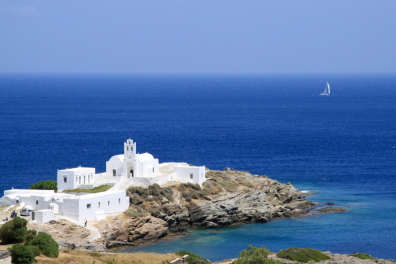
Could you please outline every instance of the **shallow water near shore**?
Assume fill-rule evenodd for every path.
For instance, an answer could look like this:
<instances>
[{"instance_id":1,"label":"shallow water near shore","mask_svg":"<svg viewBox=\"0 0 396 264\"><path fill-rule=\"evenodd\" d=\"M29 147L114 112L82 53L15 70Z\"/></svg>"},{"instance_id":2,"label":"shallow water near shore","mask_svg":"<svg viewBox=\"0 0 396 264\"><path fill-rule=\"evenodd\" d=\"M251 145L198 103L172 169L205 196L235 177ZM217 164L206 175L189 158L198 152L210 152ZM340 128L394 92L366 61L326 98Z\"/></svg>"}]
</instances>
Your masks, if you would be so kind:
<instances>
[{"instance_id":1,"label":"shallow water near shore","mask_svg":"<svg viewBox=\"0 0 396 264\"><path fill-rule=\"evenodd\" d=\"M80 166L95 167L98 173L105 170L105 162L113 155L122 153L124 140L130 137L136 141L138 153L149 152L161 162L182 161L218 170L228 167L268 176L283 183L290 182L301 190L317 191L309 199L319 203L332 202L349 210L345 213L331 213L300 219L282 219L267 223L223 228L220 233L212 233L213 230L199 230L191 235L127 249L161 252L188 250L213 260L236 257L238 253L249 245L266 247L274 251L291 247L309 247L340 253L366 252L380 258L396 258L396 238L394 234L396 214L396 75L322 75L300 76L296 75L240 76L137 76L115 75L102 76L90 75L4 75L0 77L0 164L2 168L0 176L0 188L4 190L12 188L28 188L32 183L45 179L56 179L56 170ZM321 97L326 81L332 86L332 94L328 97Z\"/></svg>"}]
</instances>

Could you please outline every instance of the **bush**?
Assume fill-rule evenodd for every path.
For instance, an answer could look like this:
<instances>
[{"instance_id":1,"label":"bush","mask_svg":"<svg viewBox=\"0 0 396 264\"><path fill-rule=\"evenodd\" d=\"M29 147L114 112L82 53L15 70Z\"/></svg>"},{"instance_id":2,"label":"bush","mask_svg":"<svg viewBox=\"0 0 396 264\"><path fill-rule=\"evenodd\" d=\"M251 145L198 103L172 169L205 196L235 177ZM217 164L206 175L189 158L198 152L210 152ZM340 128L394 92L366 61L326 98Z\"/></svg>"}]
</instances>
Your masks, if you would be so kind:
<instances>
[{"instance_id":1,"label":"bush","mask_svg":"<svg viewBox=\"0 0 396 264\"><path fill-rule=\"evenodd\" d=\"M27 245L37 234L37 231L35 230L28 230L25 235L24 240Z\"/></svg>"},{"instance_id":2,"label":"bush","mask_svg":"<svg viewBox=\"0 0 396 264\"><path fill-rule=\"evenodd\" d=\"M268 259L267 258L270 253L270 250L266 249L265 247L259 248L254 247L251 245L249 245L248 249L242 250L238 255L238 259L231 263L236 264L282 264L282 262L278 260Z\"/></svg>"},{"instance_id":3,"label":"bush","mask_svg":"<svg viewBox=\"0 0 396 264\"><path fill-rule=\"evenodd\" d=\"M39 256L40 254L40 250L38 246L26 246L33 252L34 256Z\"/></svg>"},{"instance_id":4,"label":"bush","mask_svg":"<svg viewBox=\"0 0 396 264\"><path fill-rule=\"evenodd\" d=\"M127 189L127 194L130 195L137 195L144 199L146 199L148 197L149 193L148 189L141 187L132 186Z\"/></svg>"},{"instance_id":5,"label":"bush","mask_svg":"<svg viewBox=\"0 0 396 264\"><path fill-rule=\"evenodd\" d=\"M57 185L57 182L50 180L45 181L43 180L41 181L31 185L30 188L31 189L49 190L54 190L56 193L58 189Z\"/></svg>"},{"instance_id":6,"label":"bush","mask_svg":"<svg viewBox=\"0 0 396 264\"><path fill-rule=\"evenodd\" d=\"M308 248L290 248L285 250L281 250L277 255L277 257L291 260L299 262L303 262L306 263L311 260L318 262L323 260L330 259L330 257L322 253L322 251L314 249Z\"/></svg>"},{"instance_id":7,"label":"bush","mask_svg":"<svg viewBox=\"0 0 396 264\"><path fill-rule=\"evenodd\" d=\"M160 199L161 197L162 199L161 187L157 184L151 184L153 185L149 185L148 188L149 194L156 197Z\"/></svg>"},{"instance_id":8,"label":"bush","mask_svg":"<svg viewBox=\"0 0 396 264\"><path fill-rule=\"evenodd\" d=\"M352 255L352 256L362 259L376 259L372 257L368 254L366 253L355 253L353 254Z\"/></svg>"},{"instance_id":9,"label":"bush","mask_svg":"<svg viewBox=\"0 0 396 264\"><path fill-rule=\"evenodd\" d=\"M28 221L24 219L17 216L12 219L12 220L7 222L1 227L0 232L0 238L4 244L23 242L25 238L27 232L27 228L26 226L28 222Z\"/></svg>"},{"instance_id":10,"label":"bush","mask_svg":"<svg viewBox=\"0 0 396 264\"><path fill-rule=\"evenodd\" d=\"M48 234L44 232L39 232L37 236L33 238L34 239L29 242L29 245L34 246L38 246L40 250L41 253L49 257L58 257L59 255L59 246L57 242Z\"/></svg>"},{"instance_id":11,"label":"bush","mask_svg":"<svg viewBox=\"0 0 396 264\"><path fill-rule=\"evenodd\" d=\"M186 259L189 264L210 264L211 262L205 259L200 256L190 252L184 250L182 251L177 252L174 254L181 256L188 255L188 258Z\"/></svg>"},{"instance_id":12,"label":"bush","mask_svg":"<svg viewBox=\"0 0 396 264\"><path fill-rule=\"evenodd\" d=\"M34 262L35 260L34 258L35 256L33 252L27 246L19 244L14 244L11 249L10 247L9 249L12 260L11 262L17 264L22 263L26 263L30 264Z\"/></svg>"}]
</instances>

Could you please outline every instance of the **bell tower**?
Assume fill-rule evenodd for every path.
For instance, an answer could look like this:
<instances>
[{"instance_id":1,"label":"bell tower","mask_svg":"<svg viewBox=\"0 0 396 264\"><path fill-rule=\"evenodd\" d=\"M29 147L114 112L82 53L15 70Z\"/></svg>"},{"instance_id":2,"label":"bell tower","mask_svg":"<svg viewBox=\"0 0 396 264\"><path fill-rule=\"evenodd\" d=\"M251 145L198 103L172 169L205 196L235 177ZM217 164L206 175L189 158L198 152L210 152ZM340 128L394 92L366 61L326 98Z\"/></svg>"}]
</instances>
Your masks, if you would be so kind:
<instances>
[{"instance_id":1,"label":"bell tower","mask_svg":"<svg viewBox=\"0 0 396 264\"><path fill-rule=\"evenodd\" d=\"M133 140L129 139L124 143L124 158L127 159L135 159L136 151L136 141L134 144Z\"/></svg>"}]
</instances>

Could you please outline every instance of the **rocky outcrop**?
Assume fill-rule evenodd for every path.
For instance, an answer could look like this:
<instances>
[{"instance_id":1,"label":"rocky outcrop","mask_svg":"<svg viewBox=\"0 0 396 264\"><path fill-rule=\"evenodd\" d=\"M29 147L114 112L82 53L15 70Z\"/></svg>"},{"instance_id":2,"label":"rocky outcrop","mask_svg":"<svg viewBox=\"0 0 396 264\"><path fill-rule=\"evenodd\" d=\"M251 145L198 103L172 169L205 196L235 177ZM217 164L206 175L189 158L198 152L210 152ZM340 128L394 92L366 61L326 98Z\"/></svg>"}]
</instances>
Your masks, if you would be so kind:
<instances>
[{"instance_id":1,"label":"rocky outcrop","mask_svg":"<svg viewBox=\"0 0 396 264\"><path fill-rule=\"evenodd\" d=\"M58 221L53 220L48 223L43 225L38 223L32 222L28 222L28 229L32 229L45 232L51 235L58 243L60 249L82 249L101 252L107 251L104 239L100 238L93 241L93 238L90 230L81 226L72 223L68 221L63 219L56 220Z\"/></svg>"},{"instance_id":2,"label":"rocky outcrop","mask_svg":"<svg viewBox=\"0 0 396 264\"><path fill-rule=\"evenodd\" d=\"M123 214L116 215L118 216L95 223L94 225L100 232L103 238L105 239L107 247L112 247L120 245L133 245L133 246L149 242L163 237L168 234L168 223L158 218L150 216L144 217L139 219L135 219Z\"/></svg>"},{"instance_id":3,"label":"rocky outcrop","mask_svg":"<svg viewBox=\"0 0 396 264\"><path fill-rule=\"evenodd\" d=\"M193 226L205 228L215 228L233 225L240 225L255 222L267 222L279 218L301 217L313 211L317 213L341 210L343 208L325 207L318 210L313 202L304 198L306 194L299 191L289 183L283 184L264 176L253 175L247 172L239 171L208 171L206 175L210 178L201 186L190 184L173 183L166 187L154 186L147 188L137 187L129 188L127 192L131 199L131 207L125 213L110 217L98 222L92 220L87 228L72 224L66 221L53 222L45 225L33 224L28 228L47 232L59 243L61 248L94 250L103 251L110 247L121 246L135 246L165 237L180 236L186 231L182 226ZM101 238L94 237L93 232L100 232ZM90 225L94 230L90 231ZM173 230L169 231L170 226Z\"/></svg>"},{"instance_id":4,"label":"rocky outcrop","mask_svg":"<svg viewBox=\"0 0 396 264\"><path fill-rule=\"evenodd\" d=\"M345 208L335 207L324 207L320 209L317 210L323 213L334 212L345 212L346 210Z\"/></svg>"},{"instance_id":5,"label":"rocky outcrop","mask_svg":"<svg viewBox=\"0 0 396 264\"><path fill-rule=\"evenodd\" d=\"M188 225L209 228L216 228L221 226L238 225L254 222L266 222L278 218L289 218L298 214L306 214L315 203L314 203L303 198L304 194L300 192L289 183L282 184L265 176L252 175L245 172L228 171L226 172L217 172L227 177L236 182L243 182L247 185L240 184L232 191L224 191L214 195L205 196L200 199L193 199L188 203L183 197L183 193L175 190L173 196L175 201L164 205L158 206L159 212L155 216L162 219L167 222L171 227Z\"/></svg>"}]
</instances>

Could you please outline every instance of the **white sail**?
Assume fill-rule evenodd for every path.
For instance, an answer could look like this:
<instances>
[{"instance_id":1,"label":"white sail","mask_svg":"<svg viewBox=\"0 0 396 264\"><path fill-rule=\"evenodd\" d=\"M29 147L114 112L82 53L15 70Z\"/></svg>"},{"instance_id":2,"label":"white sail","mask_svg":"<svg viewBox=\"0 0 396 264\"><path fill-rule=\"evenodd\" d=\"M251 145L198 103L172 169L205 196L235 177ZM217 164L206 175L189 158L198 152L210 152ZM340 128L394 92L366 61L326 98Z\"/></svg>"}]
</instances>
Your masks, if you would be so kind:
<instances>
[{"instance_id":1,"label":"white sail","mask_svg":"<svg viewBox=\"0 0 396 264\"><path fill-rule=\"evenodd\" d=\"M325 96L329 96L330 94L330 86L328 82L327 83L325 89L323 93L320 93L320 95Z\"/></svg>"}]
</instances>

